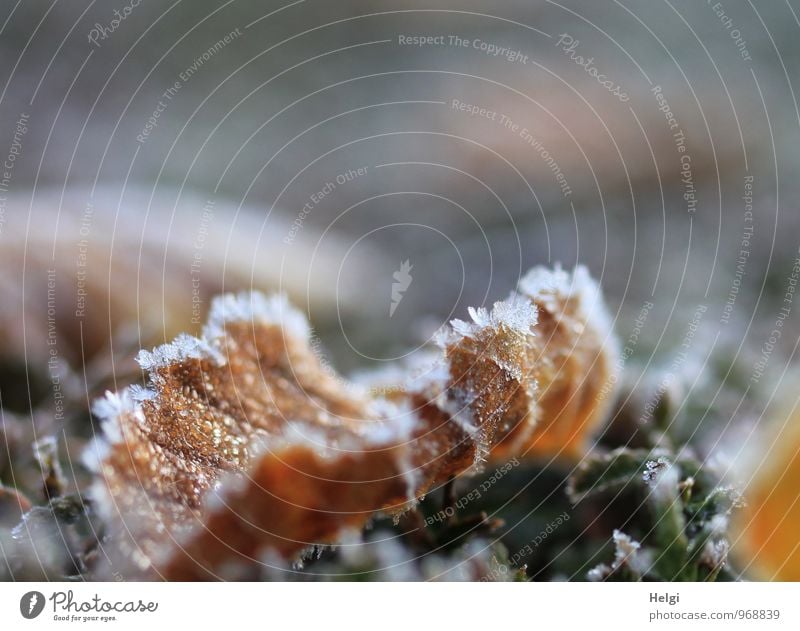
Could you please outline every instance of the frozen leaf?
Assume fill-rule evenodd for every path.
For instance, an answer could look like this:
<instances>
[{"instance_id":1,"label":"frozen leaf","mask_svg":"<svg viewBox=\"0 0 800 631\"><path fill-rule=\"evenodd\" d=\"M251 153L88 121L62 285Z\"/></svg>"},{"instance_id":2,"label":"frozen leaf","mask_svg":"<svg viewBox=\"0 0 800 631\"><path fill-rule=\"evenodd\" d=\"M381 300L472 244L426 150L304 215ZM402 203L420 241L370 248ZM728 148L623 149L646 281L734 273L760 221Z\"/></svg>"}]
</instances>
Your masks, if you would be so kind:
<instances>
[{"instance_id":1,"label":"frozen leaf","mask_svg":"<svg viewBox=\"0 0 800 631\"><path fill-rule=\"evenodd\" d=\"M594 326L590 313L600 305L585 305L587 279L574 291L562 286L560 273L554 291L537 297L515 293L488 311L474 310L471 324L457 323L442 338L444 368L410 380L413 386L388 396L362 394L322 364L309 345L307 321L282 298L250 294L217 298L202 338L180 337L174 343L140 355L140 361L150 374L150 387L108 396L95 407L108 441L98 441L88 456L98 473L94 492L108 519L120 554L113 570L178 579L223 577L225 568L254 562L270 553L290 560L311 546L335 543L343 532L358 529L378 513L401 513L429 490L462 473L478 468L486 458L506 458L527 452L543 436L555 443L555 435L535 433L537 423L563 423L570 427L557 435L572 449L602 414L597 395L613 364L603 351L610 331Z\"/></svg>"},{"instance_id":2,"label":"frozen leaf","mask_svg":"<svg viewBox=\"0 0 800 631\"><path fill-rule=\"evenodd\" d=\"M529 364L534 366L534 374L528 377L540 385L537 400L538 423L521 424L513 429L496 453L503 456L516 452L528 455L578 457L584 453L591 434L606 416L613 401L618 350L610 319L598 286L584 267L578 266L572 274L558 267L553 271L540 267L533 268L519 283L519 295L532 301L537 310L537 323L534 329L535 335L528 347Z\"/></svg>"}]
</instances>

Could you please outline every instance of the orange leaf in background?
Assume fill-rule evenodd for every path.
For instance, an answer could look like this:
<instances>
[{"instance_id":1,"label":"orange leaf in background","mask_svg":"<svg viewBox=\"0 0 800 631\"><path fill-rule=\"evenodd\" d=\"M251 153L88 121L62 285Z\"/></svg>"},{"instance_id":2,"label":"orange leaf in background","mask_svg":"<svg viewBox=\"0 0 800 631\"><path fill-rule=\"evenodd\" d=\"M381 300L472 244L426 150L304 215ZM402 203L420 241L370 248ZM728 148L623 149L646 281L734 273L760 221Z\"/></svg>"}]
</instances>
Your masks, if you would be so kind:
<instances>
[{"instance_id":1,"label":"orange leaf in background","mask_svg":"<svg viewBox=\"0 0 800 631\"><path fill-rule=\"evenodd\" d=\"M757 472L745 491L746 505L739 513L736 525L740 535L737 546L743 551L742 558L748 558L756 574L763 580L800 581L800 536L797 525L800 521L800 489L796 481L800 478L800 417L796 414L788 419L788 423L763 460Z\"/></svg>"}]
</instances>

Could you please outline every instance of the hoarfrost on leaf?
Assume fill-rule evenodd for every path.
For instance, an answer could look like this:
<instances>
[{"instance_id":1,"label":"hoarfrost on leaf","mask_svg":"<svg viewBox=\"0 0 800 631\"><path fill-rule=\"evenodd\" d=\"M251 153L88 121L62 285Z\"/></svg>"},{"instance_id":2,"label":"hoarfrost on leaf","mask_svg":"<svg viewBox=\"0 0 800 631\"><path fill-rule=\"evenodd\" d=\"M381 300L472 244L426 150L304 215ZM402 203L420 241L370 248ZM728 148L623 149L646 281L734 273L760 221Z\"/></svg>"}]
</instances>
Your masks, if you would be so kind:
<instances>
[{"instance_id":1,"label":"hoarfrost on leaf","mask_svg":"<svg viewBox=\"0 0 800 631\"><path fill-rule=\"evenodd\" d=\"M635 566L636 557L642 545L633 539L622 531L615 529L613 533L613 539L615 546L615 558L612 566L615 571L626 564Z\"/></svg>"},{"instance_id":2,"label":"hoarfrost on leaf","mask_svg":"<svg viewBox=\"0 0 800 631\"><path fill-rule=\"evenodd\" d=\"M186 334L181 334L172 342L156 347L151 351L141 350L135 359L143 369L150 372L192 359L212 358L222 364L224 357L206 341L202 339Z\"/></svg>"},{"instance_id":3,"label":"hoarfrost on leaf","mask_svg":"<svg viewBox=\"0 0 800 631\"><path fill-rule=\"evenodd\" d=\"M601 564L587 571L587 578L589 582L600 582L604 580L612 572L612 568L605 564Z\"/></svg>"},{"instance_id":4,"label":"hoarfrost on leaf","mask_svg":"<svg viewBox=\"0 0 800 631\"><path fill-rule=\"evenodd\" d=\"M645 470L642 475L643 480L648 483L654 484L656 481L660 471L670 466L670 462L665 457L661 456L656 460L650 460L645 465Z\"/></svg>"},{"instance_id":5,"label":"hoarfrost on leaf","mask_svg":"<svg viewBox=\"0 0 800 631\"><path fill-rule=\"evenodd\" d=\"M537 319L537 310L531 300L519 294L513 293L504 301L495 302L491 311L483 307L477 308L469 307L468 312L472 322L467 322L457 319L451 321L452 331L456 337L473 337L483 330L504 327L516 333L523 335L532 335ZM437 340L443 345L447 345L453 342L453 333L438 334Z\"/></svg>"},{"instance_id":6,"label":"hoarfrost on leaf","mask_svg":"<svg viewBox=\"0 0 800 631\"><path fill-rule=\"evenodd\" d=\"M235 294L225 294L212 300L208 322L204 328L204 338L215 339L223 337L225 325L230 322L255 322L279 326L298 339L307 340L310 336L310 326L305 315L290 304L287 296L283 293L267 296L258 291Z\"/></svg>"},{"instance_id":7,"label":"hoarfrost on leaf","mask_svg":"<svg viewBox=\"0 0 800 631\"><path fill-rule=\"evenodd\" d=\"M399 515L429 491L491 458L502 460L543 448L555 451L576 446L606 413L598 395L614 366L606 350L607 331L597 327L582 294L565 293L556 295L513 294L490 310L470 310L471 323L456 321L442 338L443 356L390 392L355 390L323 363L310 344L308 321L283 295L268 297L255 292L215 298L202 339L182 334L174 342L140 354L140 365L150 372L151 390L136 388L103 399L94 406L111 442L93 456L101 460L93 496L111 518L111 535L124 542L117 548L138 566L176 580L212 576L270 552L290 561L309 546L335 544L343 532L362 527L376 514ZM562 284L560 277L547 282L541 277L542 287Z\"/></svg>"}]
</instances>

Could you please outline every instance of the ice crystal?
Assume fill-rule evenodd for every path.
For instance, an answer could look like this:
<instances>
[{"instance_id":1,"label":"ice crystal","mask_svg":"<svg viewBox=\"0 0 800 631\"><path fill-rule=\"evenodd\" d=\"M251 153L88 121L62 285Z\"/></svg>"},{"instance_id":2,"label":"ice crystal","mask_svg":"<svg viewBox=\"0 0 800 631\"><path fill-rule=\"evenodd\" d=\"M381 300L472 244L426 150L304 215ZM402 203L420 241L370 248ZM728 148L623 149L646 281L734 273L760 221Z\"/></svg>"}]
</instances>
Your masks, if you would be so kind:
<instances>
[{"instance_id":1,"label":"ice crystal","mask_svg":"<svg viewBox=\"0 0 800 631\"><path fill-rule=\"evenodd\" d=\"M438 335L437 339L441 345L446 346L454 342L460 337L473 337L480 332L489 328L496 330L502 327L521 335L528 335L533 333L531 329L535 326L537 319L537 311L531 300L513 292L505 301L495 302L490 312L484 308L469 308L468 312L472 321L468 322L457 319L451 321L452 330L445 330Z\"/></svg>"},{"instance_id":2,"label":"ice crystal","mask_svg":"<svg viewBox=\"0 0 800 631\"><path fill-rule=\"evenodd\" d=\"M290 304L285 294L279 294L267 296L259 292L243 292L238 294L226 294L213 299L207 325L204 329L204 336L208 339L215 339L223 337L225 324L231 322L249 322L281 326L288 334L305 341L310 336L310 327L306 316Z\"/></svg>"},{"instance_id":3,"label":"ice crystal","mask_svg":"<svg viewBox=\"0 0 800 631\"><path fill-rule=\"evenodd\" d=\"M217 361L222 362L224 357L205 340L186 334L180 334L173 342L159 346L150 351L143 350L137 355L136 360L143 370L150 371L176 364L192 359L213 358Z\"/></svg>"},{"instance_id":4,"label":"ice crystal","mask_svg":"<svg viewBox=\"0 0 800 631\"><path fill-rule=\"evenodd\" d=\"M730 545L726 539L717 539L712 541L708 541L705 546L701 557L701 561L710 567L715 568L724 566L727 562Z\"/></svg>"},{"instance_id":5,"label":"ice crystal","mask_svg":"<svg viewBox=\"0 0 800 631\"><path fill-rule=\"evenodd\" d=\"M615 556L613 565L613 569L618 569L624 564L631 563L641 548L641 544L630 537L630 536L619 530L614 530L613 535L613 539L615 546Z\"/></svg>"},{"instance_id":6,"label":"ice crystal","mask_svg":"<svg viewBox=\"0 0 800 631\"><path fill-rule=\"evenodd\" d=\"M605 580L612 571L612 568L606 564L601 564L587 571L587 577L588 581L593 582L599 582Z\"/></svg>"},{"instance_id":7,"label":"ice crystal","mask_svg":"<svg viewBox=\"0 0 800 631\"><path fill-rule=\"evenodd\" d=\"M663 456L655 460L648 461L645 465L645 470L642 475L643 480L651 484L655 484L658 474L670 465L669 461Z\"/></svg>"},{"instance_id":8,"label":"ice crystal","mask_svg":"<svg viewBox=\"0 0 800 631\"><path fill-rule=\"evenodd\" d=\"M680 469L674 465L667 462L659 468L652 477L651 483L652 492L654 496L662 501L669 501L673 499L677 496L679 490L678 485L680 478Z\"/></svg>"}]
</instances>

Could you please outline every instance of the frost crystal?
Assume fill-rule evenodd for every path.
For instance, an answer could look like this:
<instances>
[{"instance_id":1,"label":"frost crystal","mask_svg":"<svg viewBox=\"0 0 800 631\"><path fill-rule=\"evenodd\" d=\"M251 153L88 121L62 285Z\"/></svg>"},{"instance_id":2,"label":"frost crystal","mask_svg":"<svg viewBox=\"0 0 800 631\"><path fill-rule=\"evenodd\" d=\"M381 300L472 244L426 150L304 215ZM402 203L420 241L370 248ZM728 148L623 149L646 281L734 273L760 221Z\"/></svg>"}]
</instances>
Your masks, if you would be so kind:
<instances>
[{"instance_id":1,"label":"frost crystal","mask_svg":"<svg viewBox=\"0 0 800 631\"><path fill-rule=\"evenodd\" d=\"M123 439L118 420L124 415L130 415L138 420L141 420L141 412L131 395L130 389L126 389L119 394L107 391L104 397L95 401L92 407L92 412L100 421L104 434L111 443L118 443Z\"/></svg>"},{"instance_id":2,"label":"frost crystal","mask_svg":"<svg viewBox=\"0 0 800 631\"><path fill-rule=\"evenodd\" d=\"M662 456L656 461L648 461L645 465L645 470L642 475L644 481L651 484L655 482L660 471L668 467L670 464L666 458Z\"/></svg>"},{"instance_id":3,"label":"frost crystal","mask_svg":"<svg viewBox=\"0 0 800 631\"><path fill-rule=\"evenodd\" d=\"M598 315L606 317L606 310L598 284L591 277L586 267L581 265L577 266L572 273L565 271L559 263L553 270L540 266L532 268L520 281L518 285L519 290L523 295L547 297L551 300L558 296L578 296L586 311L592 311L592 316L596 323Z\"/></svg>"},{"instance_id":4,"label":"frost crystal","mask_svg":"<svg viewBox=\"0 0 800 631\"><path fill-rule=\"evenodd\" d=\"M513 292L505 301L495 302L491 312L482 307L476 309L471 307L467 310L473 322L467 322L457 319L451 321L452 331L439 333L437 339L439 344L445 346L452 343L460 337L473 337L486 328L496 329L503 327L523 335L531 334L537 320L536 308L530 300Z\"/></svg>"},{"instance_id":5,"label":"frost crystal","mask_svg":"<svg viewBox=\"0 0 800 631\"><path fill-rule=\"evenodd\" d=\"M219 352L211 347L207 341L187 334L180 334L173 342L159 346L150 351L141 350L135 359L144 370L153 371L191 359L212 358L221 363L225 360Z\"/></svg>"},{"instance_id":6,"label":"frost crystal","mask_svg":"<svg viewBox=\"0 0 800 631\"><path fill-rule=\"evenodd\" d=\"M587 268L582 265L577 265L572 273L565 271L560 264L556 264L553 270L540 266L532 268L521 280L518 285L519 292L527 296L537 296L542 303L551 307L568 297L576 301L580 311L580 319L590 321L594 329L603 337L606 351L612 364L615 364L619 353L617 342L613 334L613 321L603 299L599 284L592 278Z\"/></svg>"},{"instance_id":7,"label":"frost crystal","mask_svg":"<svg viewBox=\"0 0 800 631\"><path fill-rule=\"evenodd\" d=\"M156 391L148 388L145 388L137 384L134 384L128 387L128 393L133 401L140 402L152 399L157 396Z\"/></svg>"},{"instance_id":8,"label":"frost crystal","mask_svg":"<svg viewBox=\"0 0 800 631\"><path fill-rule=\"evenodd\" d=\"M730 546L726 539L717 539L712 541L708 541L703 549L701 561L710 567L714 568L726 565Z\"/></svg>"},{"instance_id":9,"label":"frost crystal","mask_svg":"<svg viewBox=\"0 0 800 631\"><path fill-rule=\"evenodd\" d=\"M302 340L307 340L310 335L310 327L306 316L290 304L285 294L279 294L267 296L259 292L244 292L237 294L227 294L214 298L212 302L208 322L204 330L204 337L211 340L223 337L225 324L231 322L256 322L280 326L290 334Z\"/></svg>"},{"instance_id":10,"label":"frost crystal","mask_svg":"<svg viewBox=\"0 0 800 631\"><path fill-rule=\"evenodd\" d=\"M92 407L92 413L102 421L114 419L124 413L133 411L135 407L129 390L124 390L120 393L114 393L110 391L106 391L105 396L95 401Z\"/></svg>"},{"instance_id":11,"label":"frost crystal","mask_svg":"<svg viewBox=\"0 0 800 631\"><path fill-rule=\"evenodd\" d=\"M588 571L587 576L588 581L593 582L598 582L602 581L612 572L612 568L606 564L602 564L593 568Z\"/></svg>"},{"instance_id":12,"label":"frost crystal","mask_svg":"<svg viewBox=\"0 0 800 631\"><path fill-rule=\"evenodd\" d=\"M640 543L634 540L628 535L618 530L614 530L613 535L613 539L615 546L615 559L613 565L613 569L618 569L624 564L632 562L641 547Z\"/></svg>"},{"instance_id":13,"label":"frost crystal","mask_svg":"<svg viewBox=\"0 0 800 631\"><path fill-rule=\"evenodd\" d=\"M680 479L680 470L678 466L670 463L661 457L654 470L651 474L649 483L652 489L653 496L662 501L671 501L678 495L678 486ZM664 463L659 462L663 459Z\"/></svg>"},{"instance_id":14,"label":"frost crystal","mask_svg":"<svg viewBox=\"0 0 800 631\"><path fill-rule=\"evenodd\" d=\"M410 409L403 410L395 404L388 402L374 402L369 405L369 410L380 419L388 419L386 420L367 421L360 433L369 445L382 445L394 443L401 444L410 440L413 432L418 425L418 419Z\"/></svg>"}]
</instances>

